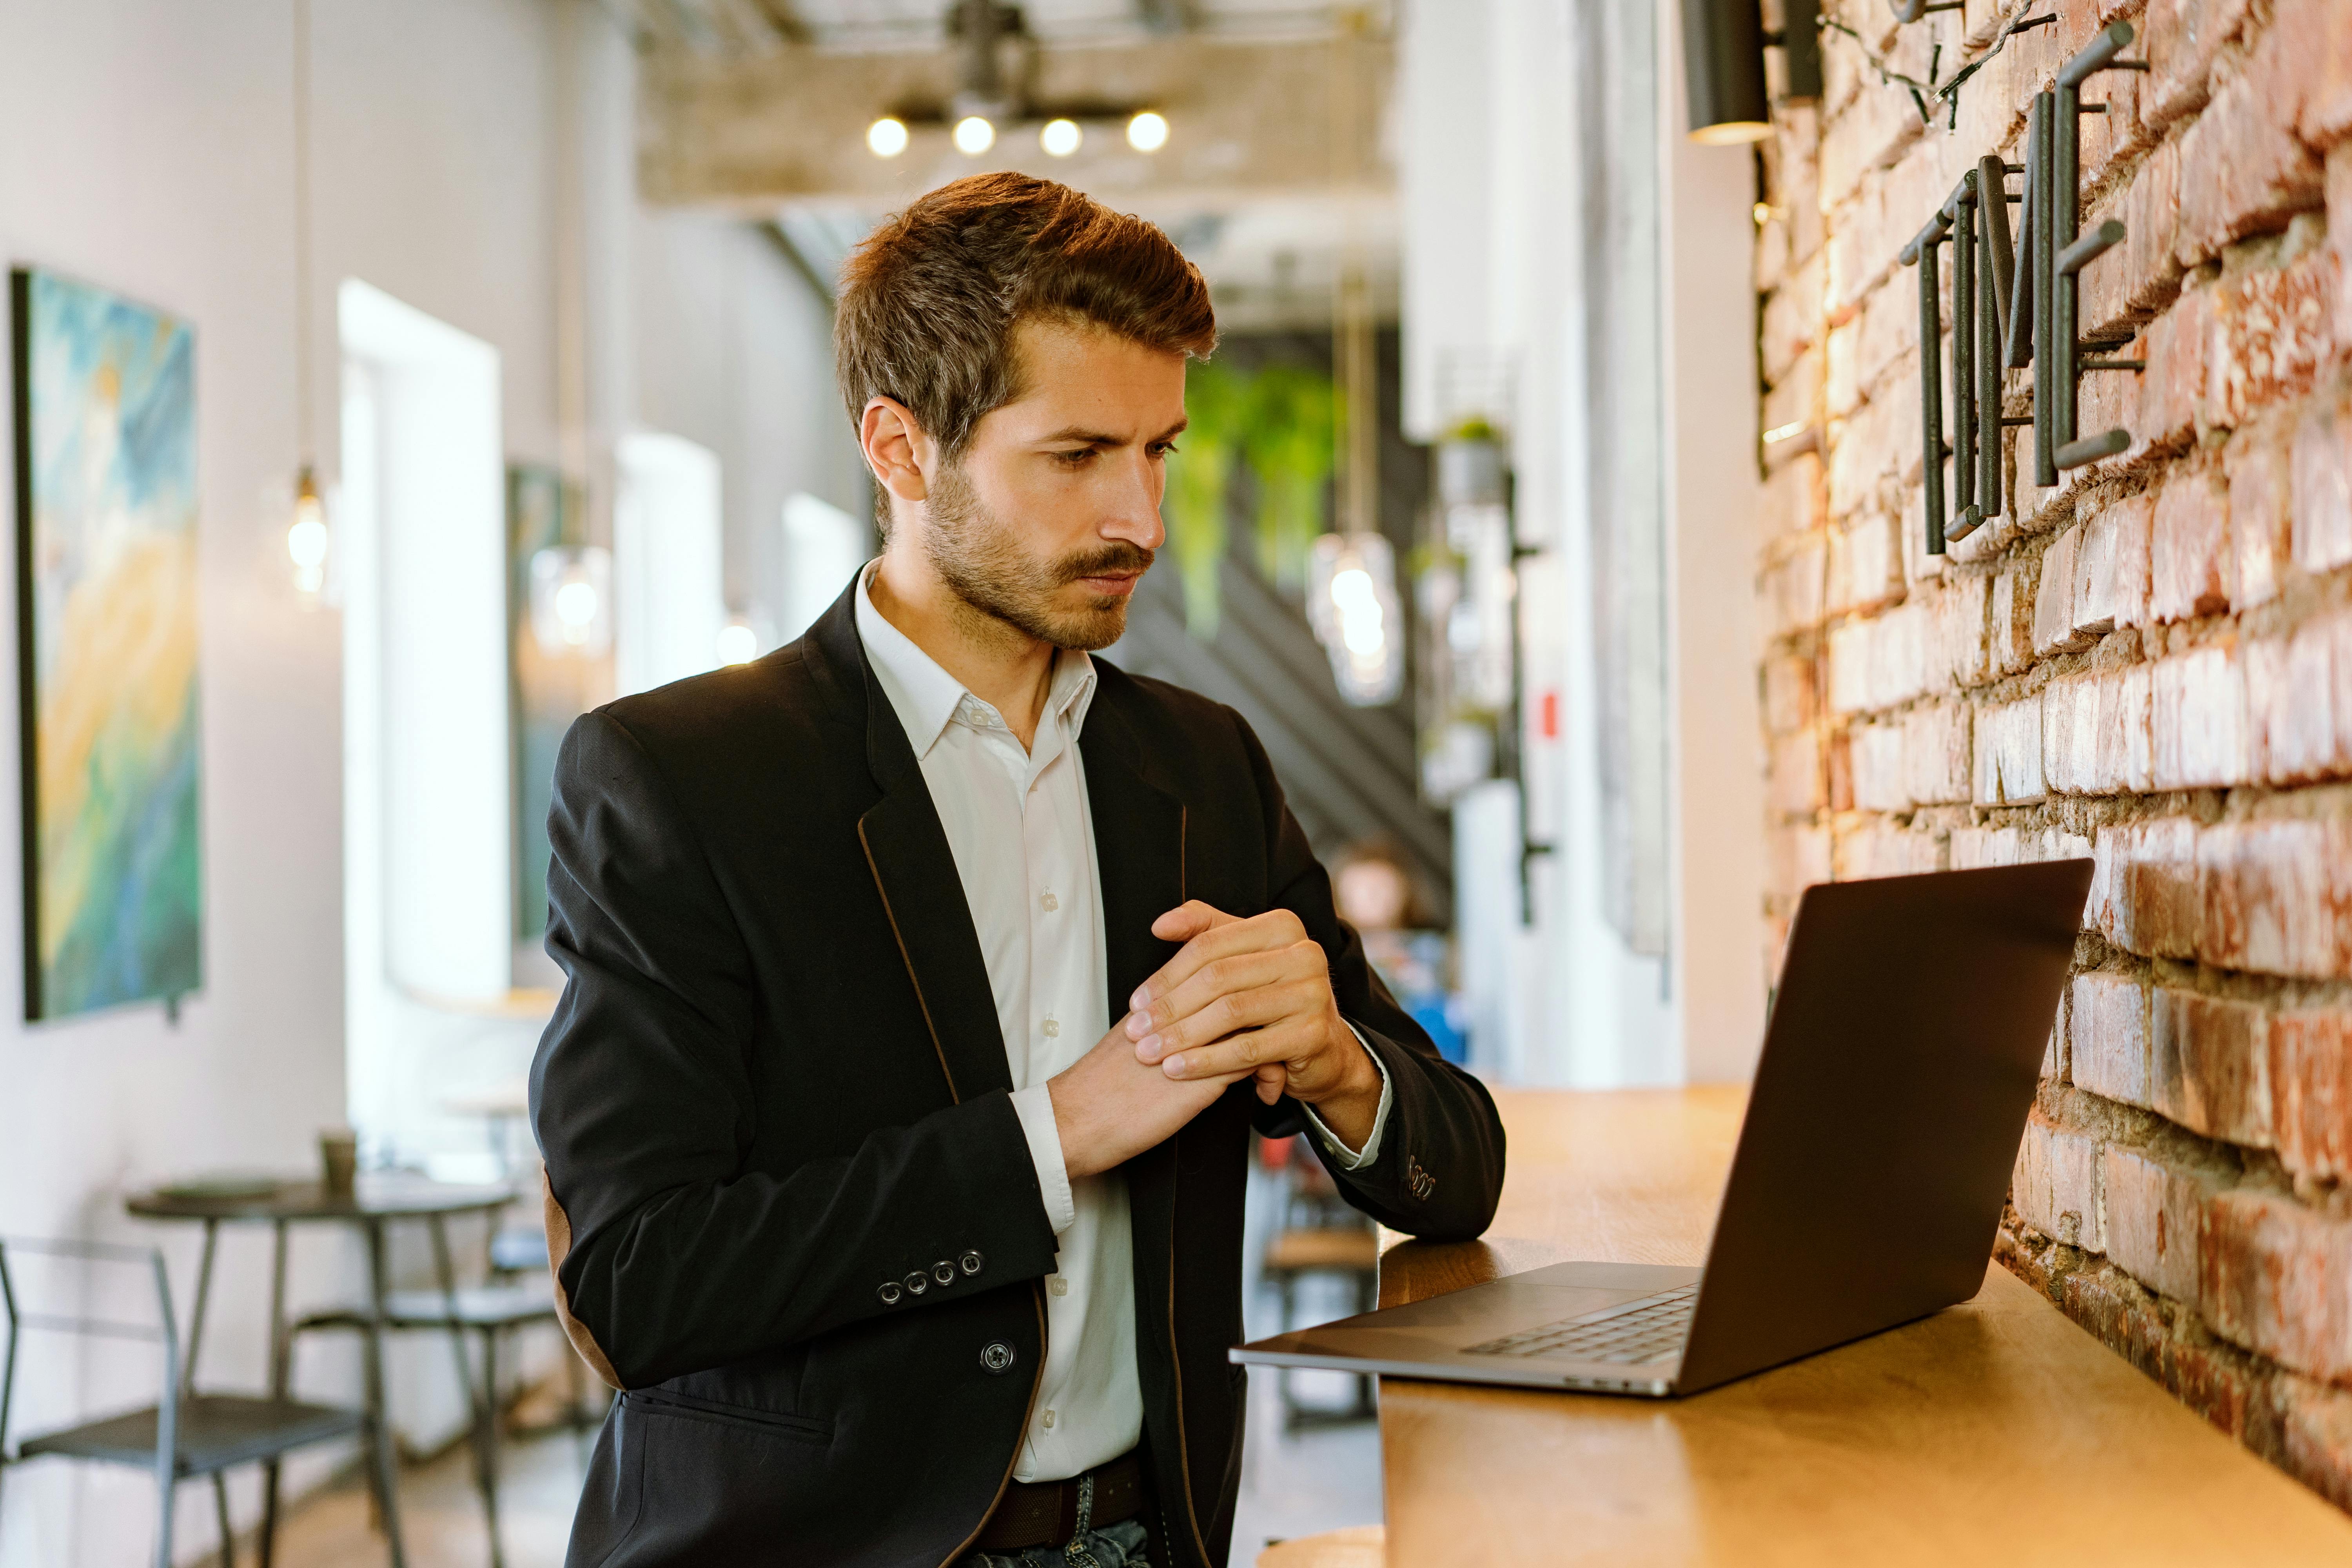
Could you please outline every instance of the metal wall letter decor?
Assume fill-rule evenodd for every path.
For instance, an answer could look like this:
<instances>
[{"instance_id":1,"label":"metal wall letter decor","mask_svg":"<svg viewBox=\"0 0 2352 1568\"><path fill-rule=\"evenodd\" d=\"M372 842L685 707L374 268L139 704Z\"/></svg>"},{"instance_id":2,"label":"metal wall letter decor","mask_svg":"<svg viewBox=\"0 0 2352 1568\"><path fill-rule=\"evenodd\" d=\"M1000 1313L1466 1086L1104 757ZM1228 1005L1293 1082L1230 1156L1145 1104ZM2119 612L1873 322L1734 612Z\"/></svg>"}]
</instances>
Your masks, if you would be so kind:
<instances>
[{"instance_id":1,"label":"metal wall letter decor","mask_svg":"<svg viewBox=\"0 0 2352 1568\"><path fill-rule=\"evenodd\" d=\"M2130 435L2117 428L2084 437L2076 434L2080 376L2092 371L2145 369L2145 362L2111 357L2130 337L2080 338L2080 272L2126 237L2124 225L2111 219L2080 232L2079 117L2106 107L2080 102L2081 83L2102 70L2147 69L2147 63L2116 58L2135 36L2129 24L2117 22L2105 29L2058 72L2057 84L2032 100L2023 164L1982 156L1901 253L1903 264L1919 268L1920 366L1926 550L1938 555L2000 509L2004 427L2032 423L2033 483L2042 489L2057 485L2059 473L2127 449ZM1941 294L1937 249L1948 240L1953 247L1950 440L1945 437ZM2032 367L2033 388L2031 416L2003 415L2004 372ZM2014 244L2007 209L2012 200L2022 203ZM1947 458L1954 463L1948 513L1944 469ZM2022 175L2022 190L2012 195L2006 184L2010 174Z\"/></svg>"}]
</instances>

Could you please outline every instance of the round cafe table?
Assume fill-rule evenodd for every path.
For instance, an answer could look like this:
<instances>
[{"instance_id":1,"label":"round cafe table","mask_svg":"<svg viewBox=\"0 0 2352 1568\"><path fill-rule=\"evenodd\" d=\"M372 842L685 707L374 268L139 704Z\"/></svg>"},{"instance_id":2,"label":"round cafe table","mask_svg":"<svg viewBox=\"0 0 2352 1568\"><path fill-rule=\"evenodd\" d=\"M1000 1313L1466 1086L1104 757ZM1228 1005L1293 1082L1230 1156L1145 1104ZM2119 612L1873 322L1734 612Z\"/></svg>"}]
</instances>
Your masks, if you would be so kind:
<instances>
[{"instance_id":1,"label":"round cafe table","mask_svg":"<svg viewBox=\"0 0 2352 1568\"><path fill-rule=\"evenodd\" d=\"M212 1190L200 1185L160 1188L128 1197L124 1208L138 1219L202 1223L204 1238L183 1369L183 1391L194 1390L219 1228L225 1223L269 1223L274 1229L270 1307L271 1396L286 1398L291 1353L285 1302L289 1228L296 1223L326 1222L352 1226L364 1238L368 1267L368 1302L356 1316L362 1331L365 1411L374 1440L373 1481L394 1568L406 1568L396 1509L391 1435L385 1414L383 1344L387 1289L385 1227L395 1221L425 1220L430 1230L438 1282L453 1321L451 1337L461 1386L470 1411L474 1406L471 1372L456 1317L456 1279L445 1225L449 1216L497 1210L516 1198L508 1185L446 1183L404 1173L361 1173L352 1194L331 1194L317 1181L289 1181L265 1187ZM278 1466L266 1464L264 1543L274 1539L278 1500Z\"/></svg>"}]
</instances>

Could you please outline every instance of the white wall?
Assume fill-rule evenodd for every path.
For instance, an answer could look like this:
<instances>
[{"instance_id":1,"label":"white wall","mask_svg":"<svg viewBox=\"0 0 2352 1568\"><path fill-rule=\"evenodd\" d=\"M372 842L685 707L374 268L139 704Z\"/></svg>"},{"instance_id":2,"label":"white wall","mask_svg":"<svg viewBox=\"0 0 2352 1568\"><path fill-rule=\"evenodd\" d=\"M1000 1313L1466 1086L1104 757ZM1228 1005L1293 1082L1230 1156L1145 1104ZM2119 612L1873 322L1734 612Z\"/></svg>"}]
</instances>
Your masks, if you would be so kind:
<instances>
[{"instance_id":1,"label":"white wall","mask_svg":"<svg viewBox=\"0 0 2352 1568\"><path fill-rule=\"evenodd\" d=\"M1659 222L1664 310L1665 549L1669 935L1664 957L1634 952L1605 915L1593 595L1593 530L1588 465L1594 411L1587 387L1581 205L1601 151L1585 148L1567 84L1578 80L1576 12L1546 0L1407 0L1401 39L1406 407L1420 435L1437 434L1448 355L1507 355L1513 367L1512 447L1519 540L1542 551L1518 571L1527 726L1523 741L1528 837L1554 847L1531 866L1532 924L1505 943L1492 910L1478 918L1487 933L1471 1009L1504 1038L1481 1057L1524 1081L1591 1087L1744 1076L1760 1031L1760 803L1757 800L1748 568L1754 500L1750 179L1746 149L1694 149L1681 137L1681 64L1671 5L1657 8ZM1498 833L1491 801L1473 809L1477 830L1457 834L1458 898L1492 900L1516 879L1517 836ZM1557 698L1558 734L1540 732L1545 694Z\"/></svg>"},{"instance_id":2,"label":"white wall","mask_svg":"<svg viewBox=\"0 0 2352 1568\"><path fill-rule=\"evenodd\" d=\"M225 1166L310 1167L317 1129L345 1120L341 615L300 604L284 565L285 496L298 458L294 402L292 5L283 0L0 0L0 254L62 269L170 309L196 324L206 983L173 1025L152 1005L25 1028L16 963L0 964L0 1232L155 1239L168 1248L183 1291L193 1275L194 1236L129 1224L121 1196L165 1176ZM556 0L314 0L314 423L321 472L333 477L336 446L335 283L357 276L496 349L507 455L548 463L567 452L558 372L560 100L567 36L604 65L571 104L608 149L629 144L629 55L601 7ZM722 219L636 213L625 156L575 160L637 247L660 253L585 333L591 363L612 366L615 388L579 416L608 437L634 419L701 441L727 462L734 571L793 489L862 507L832 395L823 308L758 235ZM0 1521L0 1566L68 1568L139 1561L152 1531L152 1490L141 1477L50 1461L8 1473ZM102 1341L89 1350L28 1344L16 1423L22 1431L147 1393L137 1349ZM267 1238L232 1232L223 1249L205 1381L257 1387L263 1377ZM518 1072L537 1033L530 1020L457 1018L415 1059L418 1071ZM294 1300L316 1304L357 1289L354 1250L323 1230L298 1237ZM322 1347L302 1363L309 1392L349 1398L357 1385L348 1352ZM687 335L662 330L705 303L676 297L714 274L735 279L727 307ZM184 1487L178 1521L185 1553L210 1538L210 1498ZM480 1129L455 1121L419 1131L417 1148L480 1146ZM0 952L19 952L18 900L0 897ZM0 832L0 884L18 886L17 835ZM0 815L17 811L15 768L0 768ZM655 372L641 386L624 351L646 345ZM240 1522L255 1514L253 1480L235 1487ZM13 496L7 444L0 441L0 496Z\"/></svg>"}]
</instances>

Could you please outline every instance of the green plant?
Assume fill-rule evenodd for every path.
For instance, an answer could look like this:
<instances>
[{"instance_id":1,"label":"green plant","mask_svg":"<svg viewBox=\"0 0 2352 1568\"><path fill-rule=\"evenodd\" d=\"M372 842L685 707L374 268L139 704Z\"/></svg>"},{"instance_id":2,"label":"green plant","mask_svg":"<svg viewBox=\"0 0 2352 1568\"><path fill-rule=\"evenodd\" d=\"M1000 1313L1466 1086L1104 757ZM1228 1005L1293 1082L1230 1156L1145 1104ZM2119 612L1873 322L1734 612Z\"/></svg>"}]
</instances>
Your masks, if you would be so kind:
<instances>
[{"instance_id":1,"label":"green plant","mask_svg":"<svg viewBox=\"0 0 2352 1568\"><path fill-rule=\"evenodd\" d=\"M1184 588L1187 629L1203 642L1214 638L1222 615L1218 574L1227 541L1227 490L1246 410L1247 381L1213 359L1189 369L1186 399L1189 426L1171 457L1165 506L1169 541Z\"/></svg>"},{"instance_id":2,"label":"green plant","mask_svg":"<svg viewBox=\"0 0 2352 1568\"><path fill-rule=\"evenodd\" d=\"M1277 364L1259 373L1249 386L1244 450L1259 489L1255 542L1260 572L1278 586L1295 591L1305 588L1313 540L1327 530L1326 489L1335 464L1337 392L1329 377L1305 367Z\"/></svg>"}]
</instances>

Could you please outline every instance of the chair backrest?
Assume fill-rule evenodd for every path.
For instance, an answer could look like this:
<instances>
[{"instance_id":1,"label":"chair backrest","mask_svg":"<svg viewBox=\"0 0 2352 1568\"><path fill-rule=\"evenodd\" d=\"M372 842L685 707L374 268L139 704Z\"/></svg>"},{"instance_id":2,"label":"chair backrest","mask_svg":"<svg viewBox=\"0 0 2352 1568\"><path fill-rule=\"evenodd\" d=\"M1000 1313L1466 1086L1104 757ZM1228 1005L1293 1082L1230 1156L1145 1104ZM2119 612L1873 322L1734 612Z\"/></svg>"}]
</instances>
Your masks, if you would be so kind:
<instances>
[{"instance_id":1,"label":"chair backrest","mask_svg":"<svg viewBox=\"0 0 2352 1568\"><path fill-rule=\"evenodd\" d=\"M158 1462L163 1475L170 1477L175 1450L180 1377L178 1338L166 1268L160 1248L86 1241L0 1236L0 1316L7 1330L6 1349L0 1356L0 1464L9 1463L7 1439L19 1347L27 1330L158 1343L163 1347L163 1380L158 1408ZM12 1259L28 1257L77 1260L102 1267L142 1268L147 1275L155 1291L156 1319L152 1323L37 1310L28 1300L20 1271L11 1267Z\"/></svg>"}]
</instances>

